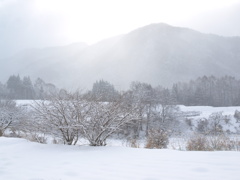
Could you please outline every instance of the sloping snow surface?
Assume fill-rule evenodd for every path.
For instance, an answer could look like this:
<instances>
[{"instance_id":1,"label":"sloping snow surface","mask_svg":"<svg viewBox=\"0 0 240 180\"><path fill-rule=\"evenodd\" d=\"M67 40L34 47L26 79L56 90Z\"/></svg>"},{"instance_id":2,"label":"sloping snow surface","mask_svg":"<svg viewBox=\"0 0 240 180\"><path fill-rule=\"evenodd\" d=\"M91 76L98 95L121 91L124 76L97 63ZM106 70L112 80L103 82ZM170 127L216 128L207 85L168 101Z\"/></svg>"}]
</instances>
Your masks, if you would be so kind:
<instances>
[{"instance_id":1,"label":"sloping snow surface","mask_svg":"<svg viewBox=\"0 0 240 180\"><path fill-rule=\"evenodd\" d=\"M240 156L239 152L193 152L169 150L145 149L138 149L123 147L100 147L78 146L74 146L54 145L50 144L46 145L34 143L23 139L0 137L0 180L74 180L97 180L101 179L106 180L153 180L228 180L239 180L240 176Z\"/></svg>"}]
</instances>

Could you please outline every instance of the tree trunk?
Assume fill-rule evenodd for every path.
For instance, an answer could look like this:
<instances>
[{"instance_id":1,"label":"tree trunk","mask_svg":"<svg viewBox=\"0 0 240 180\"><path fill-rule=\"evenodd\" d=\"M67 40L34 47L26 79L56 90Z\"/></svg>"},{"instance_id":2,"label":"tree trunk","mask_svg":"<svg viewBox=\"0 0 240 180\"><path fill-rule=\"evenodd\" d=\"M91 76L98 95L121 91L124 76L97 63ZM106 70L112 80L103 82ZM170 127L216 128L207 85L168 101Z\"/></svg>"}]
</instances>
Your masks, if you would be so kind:
<instances>
[{"instance_id":1,"label":"tree trunk","mask_svg":"<svg viewBox=\"0 0 240 180\"><path fill-rule=\"evenodd\" d=\"M148 137L149 126L150 116L150 112L148 112L147 115L146 129L146 136Z\"/></svg>"}]
</instances>

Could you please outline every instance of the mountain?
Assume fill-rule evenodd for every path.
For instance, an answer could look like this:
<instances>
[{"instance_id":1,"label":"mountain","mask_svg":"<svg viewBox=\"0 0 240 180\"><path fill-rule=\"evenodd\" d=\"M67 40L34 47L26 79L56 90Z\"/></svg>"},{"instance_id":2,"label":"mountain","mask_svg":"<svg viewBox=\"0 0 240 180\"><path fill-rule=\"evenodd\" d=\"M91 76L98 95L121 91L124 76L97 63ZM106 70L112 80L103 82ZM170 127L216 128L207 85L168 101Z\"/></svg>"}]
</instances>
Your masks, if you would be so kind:
<instances>
[{"instance_id":1,"label":"mountain","mask_svg":"<svg viewBox=\"0 0 240 180\"><path fill-rule=\"evenodd\" d=\"M23 51L18 53L11 57L6 59L0 59L0 66L3 68L0 72L1 81L5 82L10 75L15 74L20 74L21 76L25 75L29 75L35 79L39 77L43 78L49 82L56 83L61 87L61 82L64 82L59 80L63 74L66 74L66 71L63 71L68 63L68 59L75 54L81 52L88 45L84 43L74 43L67 46L50 47L41 49L27 49Z\"/></svg>"},{"instance_id":2,"label":"mountain","mask_svg":"<svg viewBox=\"0 0 240 180\"><path fill-rule=\"evenodd\" d=\"M156 85L170 86L174 83L180 81L187 81L203 75L210 75L219 76L230 75L240 79L239 66L240 68L240 37L225 37L209 34L204 34L190 29L170 26L159 22L159 24L152 24L135 30L127 34L107 39L90 46L81 43L77 45L63 47L28 50L12 57L6 61L4 70L0 74L7 76L14 73L25 74L34 77L40 77L56 84L60 87L77 88L91 88L91 86L96 80L103 79L111 82L119 89L124 89L128 87L131 81L138 81L150 83Z\"/></svg>"}]
</instances>

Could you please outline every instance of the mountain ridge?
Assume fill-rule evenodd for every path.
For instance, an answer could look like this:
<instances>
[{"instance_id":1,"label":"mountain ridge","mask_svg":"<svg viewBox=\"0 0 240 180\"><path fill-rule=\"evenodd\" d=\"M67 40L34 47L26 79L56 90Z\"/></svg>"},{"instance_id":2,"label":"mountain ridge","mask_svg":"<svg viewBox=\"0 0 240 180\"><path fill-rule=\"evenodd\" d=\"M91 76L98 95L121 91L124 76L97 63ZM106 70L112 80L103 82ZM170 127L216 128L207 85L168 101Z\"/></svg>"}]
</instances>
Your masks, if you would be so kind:
<instances>
[{"instance_id":1,"label":"mountain ridge","mask_svg":"<svg viewBox=\"0 0 240 180\"><path fill-rule=\"evenodd\" d=\"M26 56L22 57L15 57L10 60L13 62L19 62L12 73L18 74L29 75L32 77L41 77L55 83L60 87L83 88L91 88L92 83L99 79L103 79L112 82L118 89L124 89L128 87L131 81L139 81L149 83L155 86L158 85L169 86L179 81L187 81L203 75L213 75L218 76L231 75L240 78L238 71L238 67L240 67L240 37L227 37L211 34L205 34L188 28L171 26L164 23L158 23L145 26L132 31L126 34L104 40L92 45L87 45L75 50L64 53L65 46L51 55L51 49L47 48L41 50L40 55L34 54L27 59L35 64L26 65ZM50 54L45 54L48 50ZM21 66L21 64L25 65L26 67Z\"/></svg>"}]
</instances>

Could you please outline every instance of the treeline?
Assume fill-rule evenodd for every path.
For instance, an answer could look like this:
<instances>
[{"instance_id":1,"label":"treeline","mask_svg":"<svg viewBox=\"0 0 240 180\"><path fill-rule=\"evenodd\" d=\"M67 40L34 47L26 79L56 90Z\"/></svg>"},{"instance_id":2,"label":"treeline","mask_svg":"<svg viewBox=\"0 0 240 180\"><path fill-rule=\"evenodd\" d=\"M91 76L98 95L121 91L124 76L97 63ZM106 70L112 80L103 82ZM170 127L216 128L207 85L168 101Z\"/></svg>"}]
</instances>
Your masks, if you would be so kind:
<instances>
[{"instance_id":1,"label":"treeline","mask_svg":"<svg viewBox=\"0 0 240 180\"><path fill-rule=\"evenodd\" d=\"M21 99L42 99L58 91L54 84L49 83L45 83L42 79L38 78L33 84L31 79L28 75L22 78L18 75L11 75L5 84L0 83L0 98L3 99L16 99L14 100Z\"/></svg>"},{"instance_id":2,"label":"treeline","mask_svg":"<svg viewBox=\"0 0 240 180\"><path fill-rule=\"evenodd\" d=\"M175 84L170 88L166 88L159 86L153 88L150 84L138 82L132 82L129 89L124 92L120 92L116 90L114 86L110 83L104 80L96 81L93 85L92 89L84 94L86 95L84 96L93 98L99 101L104 101L108 102L113 101L118 98L120 94L125 93L132 94L140 96L147 101L151 101L152 104L155 101L161 101L165 100L170 101L175 104L180 104L188 106L240 106L240 81L231 76L227 76L219 78L212 76L203 76L185 83L181 82ZM0 83L0 99L43 99L59 91L54 84L46 83L41 79L39 77L33 84L30 77L25 77L21 78L20 76L12 75L5 84Z\"/></svg>"},{"instance_id":3,"label":"treeline","mask_svg":"<svg viewBox=\"0 0 240 180\"><path fill-rule=\"evenodd\" d=\"M131 83L129 90L125 92L130 92L135 94L139 94L146 101L150 101L153 103L157 101L171 101L171 103L184 105L189 106L240 106L240 80L235 79L234 77L228 76L217 78L213 76L204 76L196 79L197 80L192 80L186 83L180 82L173 85L172 88L165 88L160 86L156 87L153 87L149 84L139 82L135 82ZM119 92L115 90L113 85L105 81L101 80L94 83L92 91L88 92L94 97L100 100L105 101L110 101L118 96Z\"/></svg>"},{"instance_id":4,"label":"treeline","mask_svg":"<svg viewBox=\"0 0 240 180\"><path fill-rule=\"evenodd\" d=\"M171 90L172 94L172 95L176 100L178 104L182 104L188 106L239 106L240 104L240 81L235 79L235 78L230 76L226 76L221 78L217 78L213 76L205 76L198 78L187 83L180 83L174 84Z\"/></svg>"}]
</instances>

